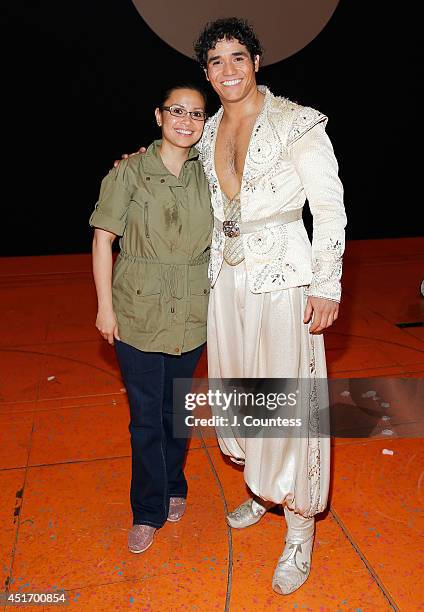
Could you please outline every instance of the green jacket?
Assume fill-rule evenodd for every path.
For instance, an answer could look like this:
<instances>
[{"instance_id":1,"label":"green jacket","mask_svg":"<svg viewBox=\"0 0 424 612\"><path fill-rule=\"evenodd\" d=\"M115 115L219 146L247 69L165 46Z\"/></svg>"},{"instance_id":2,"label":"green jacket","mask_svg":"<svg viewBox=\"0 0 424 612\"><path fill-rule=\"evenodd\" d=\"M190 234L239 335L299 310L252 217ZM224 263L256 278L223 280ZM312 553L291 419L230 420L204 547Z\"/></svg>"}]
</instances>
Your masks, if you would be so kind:
<instances>
[{"instance_id":1,"label":"green jacket","mask_svg":"<svg viewBox=\"0 0 424 612\"><path fill-rule=\"evenodd\" d=\"M207 275L212 227L212 216L208 186L196 148L192 148L178 178L171 174L164 165L159 154L160 140L154 142L144 154L138 154L122 162L103 179L99 199L89 221L91 226L103 229L120 236L120 253L114 266L112 287L113 305L117 318L120 337L122 341L144 351L162 352L177 355L195 348L205 342L209 284Z\"/></svg>"}]
</instances>

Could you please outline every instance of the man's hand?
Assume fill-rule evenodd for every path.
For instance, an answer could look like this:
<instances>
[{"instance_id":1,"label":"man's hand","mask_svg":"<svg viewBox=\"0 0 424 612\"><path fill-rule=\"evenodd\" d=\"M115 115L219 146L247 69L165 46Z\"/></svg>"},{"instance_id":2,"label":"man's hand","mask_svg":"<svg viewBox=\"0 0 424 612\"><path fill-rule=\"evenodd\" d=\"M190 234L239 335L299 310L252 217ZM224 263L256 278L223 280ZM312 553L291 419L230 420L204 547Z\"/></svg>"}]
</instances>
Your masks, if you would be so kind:
<instances>
[{"instance_id":1,"label":"man's hand","mask_svg":"<svg viewBox=\"0 0 424 612\"><path fill-rule=\"evenodd\" d=\"M325 329L331 326L338 317L339 304L336 302L328 299L309 296L307 300L304 317L304 323L307 324L312 320L309 330L310 333L315 334L320 334Z\"/></svg>"},{"instance_id":2,"label":"man's hand","mask_svg":"<svg viewBox=\"0 0 424 612\"><path fill-rule=\"evenodd\" d=\"M126 159L139 153L146 153L146 150L148 150L144 147L140 147L140 149L136 152L129 154L123 154L121 159ZM122 160L115 160L113 166L114 168L118 167L121 161Z\"/></svg>"},{"instance_id":3,"label":"man's hand","mask_svg":"<svg viewBox=\"0 0 424 612\"><path fill-rule=\"evenodd\" d=\"M114 339L120 340L117 321L115 313L112 311L99 311L97 316L96 323L96 327L99 331L103 338L109 342L113 347L114 343Z\"/></svg>"}]
</instances>

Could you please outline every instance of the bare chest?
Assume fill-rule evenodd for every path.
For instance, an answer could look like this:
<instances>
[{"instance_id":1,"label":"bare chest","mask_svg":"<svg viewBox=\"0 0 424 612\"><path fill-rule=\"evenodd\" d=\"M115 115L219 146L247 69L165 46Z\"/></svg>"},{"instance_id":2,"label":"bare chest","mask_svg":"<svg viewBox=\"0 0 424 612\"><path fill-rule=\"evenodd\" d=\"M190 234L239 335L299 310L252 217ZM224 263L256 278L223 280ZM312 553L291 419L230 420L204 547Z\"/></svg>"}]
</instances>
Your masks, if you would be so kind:
<instances>
[{"instance_id":1,"label":"bare chest","mask_svg":"<svg viewBox=\"0 0 424 612\"><path fill-rule=\"evenodd\" d=\"M255 117L236 125L228 125L222 120L218 131L215 149L215 167L220 186L227 196L231 198L240 191L246 157L251 137L252 130L255 122Z\"/></svg>"}]
</instances>

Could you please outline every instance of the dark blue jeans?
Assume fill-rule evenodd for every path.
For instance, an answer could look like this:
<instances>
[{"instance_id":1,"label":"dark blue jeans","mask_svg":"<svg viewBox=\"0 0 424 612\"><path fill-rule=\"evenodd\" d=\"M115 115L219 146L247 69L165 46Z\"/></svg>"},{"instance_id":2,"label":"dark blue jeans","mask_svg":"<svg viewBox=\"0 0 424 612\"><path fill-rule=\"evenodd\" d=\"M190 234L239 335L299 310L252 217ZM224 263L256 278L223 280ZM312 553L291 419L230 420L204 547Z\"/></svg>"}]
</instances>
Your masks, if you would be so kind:
<instances>
[{"instance_id":1,"label":"dark blue jeans","mask_svg":"<svg viewBox=\"0 0 424 612\"><path fill-rule=\"evenodd\" d=\"M116 351L124 383L127 391L130 409L130 430L132 453L132 472L130 498L133 515L133 524L144 524L159 528L165 523L168 515L170 497L187 497L187 483L183 470L187 438L174 438L173 433L173 378L191 378L202 352L204 345L178 356L162 353L144 352L120 341L115 341Z\"/></svg>"}]
</instances>

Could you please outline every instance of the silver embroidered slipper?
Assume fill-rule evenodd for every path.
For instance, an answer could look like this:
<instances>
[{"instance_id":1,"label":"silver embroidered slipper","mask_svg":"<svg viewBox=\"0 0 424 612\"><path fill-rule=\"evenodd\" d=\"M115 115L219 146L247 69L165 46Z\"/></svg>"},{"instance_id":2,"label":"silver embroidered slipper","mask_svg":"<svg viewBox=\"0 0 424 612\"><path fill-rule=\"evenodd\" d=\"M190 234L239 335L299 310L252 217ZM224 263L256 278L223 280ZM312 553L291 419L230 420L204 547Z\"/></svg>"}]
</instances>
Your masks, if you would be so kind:
<instances>
[{"instance_id":1,"label":"silver embroidered slipper","mask_svg":"<svg viewBox=\"0 0 424 612\"><path fill-rule=\"evenodd\" d=\"M148 525L134 525L131 529L128 534L128 548L130 552L138 554L143 552L149 548L153 542L154 535L156 530L157 529L153 527Z\"/></svg>"},{"instance_id":2,"label":"silver embroidered slipper","mask_svg":"<svg viewBox=\"0 0 424 612\"><path fill-rule=\"evenodd\" d=\"M186 499L179 497L171 497L169 501L169 508L167 520L171 522L178 522L183 516L185 512L186 508Z\"/></svg>"},{"instance_id":3,"label":"silver embroidered slipper","mask_svg":"<svg viewBox=\"0 0 424 612\"><path fill-rule=\"evenodd\" d=\"M315 521L314 517L304 517L284 507L284 512L288 528L283 552L279 559L273 576L272 585L273 590L278 593L287 595L295 591L302 586L309 576L311 567L311 561L314 538Z\"/></svg>"},{"instance_id":4,"label":"silver embroidered slipper","mask_svg":"<svg viewBox=\"0 0 424 612\"><path fill-rule=\"evenodd\" d=\"M295 591L302 586L309 576L311 565L311 558L314 538L313 535L310 539L303 543L299 544L287 541L283 553L279 559L273 576L272 585L273 590L278 593L287 595Z\"/></svg>"},{"instance_id":5,"label":"silver embroidered slipper","mask_svg":"<svg viewBox=\"0 0 424 612\"><path fill-rule=\"evenodd\" d=\"M268 502L266 507L257 502L255 499L251 498L244 502L226 516L227 523L233 528L244 528L257 523L267 511L270 508L276 504L269 504Z\"/></svg>"}]
</instances>

